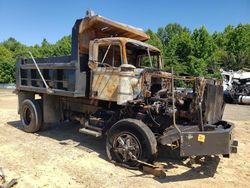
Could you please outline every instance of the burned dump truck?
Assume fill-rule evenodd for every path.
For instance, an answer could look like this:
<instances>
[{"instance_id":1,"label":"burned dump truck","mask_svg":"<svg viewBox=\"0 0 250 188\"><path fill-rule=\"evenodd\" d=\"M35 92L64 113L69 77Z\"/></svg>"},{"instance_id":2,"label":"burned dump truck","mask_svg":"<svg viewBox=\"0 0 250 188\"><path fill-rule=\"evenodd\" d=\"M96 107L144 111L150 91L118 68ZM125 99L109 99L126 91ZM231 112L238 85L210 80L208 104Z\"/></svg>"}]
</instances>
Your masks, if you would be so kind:
<instances>
[{"instance_id":1,"label":"burned dump truck","mask_svg":"<svg viewBox=\"0 0 250 188\"><path fill-rule=\"evenodd\" d=\"M190 76L180 77L162 70L163 65L160 50L144 42L150 38L142 30L107 19L98 15L88 12L85 18L77 20L72 30L72 56L40 58L34 59L30 52L31 58L20 58L16 65L16 92L18 96L19 106L18 112L20 115L24 131L33 133L43 129L52 123L67 121L77 121L81 123L80 133L99 137L106 134L106 150L108 158L112 161L128 167L136 167L143 163L150 163L154 161L157 155L159 146L166 147L179 152L179 156L200 156L221 154L226 156L237 151L237 144L232 135L234 125L222 120L224 106L223 97L223 90L221 82L216 80Z\"/></svg>"}]
</instances>

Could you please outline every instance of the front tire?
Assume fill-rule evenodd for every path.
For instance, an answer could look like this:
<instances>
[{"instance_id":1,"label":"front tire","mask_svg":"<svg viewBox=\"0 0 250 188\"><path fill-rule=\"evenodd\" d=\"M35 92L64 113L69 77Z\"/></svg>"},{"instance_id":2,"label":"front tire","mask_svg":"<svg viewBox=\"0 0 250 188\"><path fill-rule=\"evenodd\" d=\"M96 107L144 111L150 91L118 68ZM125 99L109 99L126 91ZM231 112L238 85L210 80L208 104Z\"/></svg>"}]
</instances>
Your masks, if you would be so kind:
<instances>
[{"instance_id":1,"label":"front tire","mask_svg":"<svg viewBox=\"0 0 250 188\"><path fill-rule=\"evenodd\" d=\"M136 157L136 159L146 162L151 163L155 160L157 152L157 142L155 137L153 133L148 126L141 121L134 119L123 119L114 124L110 129L107 136L106 145L106 152L108 157L110 161L115 162L122 165L126 167L136 169L141 165L137 161L133 160L131 154Z\"/></svg>"},{"instance_id":2,"label":"front tire","mask_svg":"<svg viewBox=\"0 0 250 188\"><path fill-rule=\"evenodd\" d=\"M23 129L25 132L32 133L37 132L40 128L42 124L42 112L38 101L29 99L27 99L22 102L21 111L21 120L23 125Z\"/></svg>"}]
</instances>

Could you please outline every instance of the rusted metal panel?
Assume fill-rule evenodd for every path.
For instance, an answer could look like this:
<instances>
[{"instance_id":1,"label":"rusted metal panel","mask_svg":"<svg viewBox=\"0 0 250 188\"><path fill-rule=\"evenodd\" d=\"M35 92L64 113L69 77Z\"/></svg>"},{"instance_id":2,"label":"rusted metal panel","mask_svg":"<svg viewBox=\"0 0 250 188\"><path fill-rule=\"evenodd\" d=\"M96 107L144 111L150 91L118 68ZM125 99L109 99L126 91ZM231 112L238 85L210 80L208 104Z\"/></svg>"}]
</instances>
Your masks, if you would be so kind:
<instances>
[{"instance_id":1,"label":"rusted metal panel","mask_svg":"<svg viewBox=\"0 0 250 188\"><path fill-rule=\"evenodd\" d=\"M205 108L204 121L207 123L212 124L216 123L222 119L223 112L224 110L224 106L223 91L223 87L220 85L215 85L207 84L206 86L206 90L204 98Z\"/></svg>"},{"instance_id":2,"label":"rusted metal panel","mask_svg":"<svg viewBox=\"0 0 250 188\"><path fill-rule=\"evenodd\" d=\"M93 71L92 91L91 98L96 99L110 101L117 101L117 93L119 82L119 70L116 68L102 67L98 67L97 69Z\"/></svg>"},{"instance_id":3,"label":"rusted metal panel","mask_svg":"<svg viewBox=\"0 0 250 188\"><path fill-rule=\"evenodd\" d=\"M108 19L98 15L94 15L96 16L88 16L83 19L80 24L79 29L79 45L81 53L88 53L89 44L90 40L114 36L121 37L125 37L138 40L141 41L145 41L149 39L149 36L140 29L117 22Z\"/></svg>"}]
</instances>

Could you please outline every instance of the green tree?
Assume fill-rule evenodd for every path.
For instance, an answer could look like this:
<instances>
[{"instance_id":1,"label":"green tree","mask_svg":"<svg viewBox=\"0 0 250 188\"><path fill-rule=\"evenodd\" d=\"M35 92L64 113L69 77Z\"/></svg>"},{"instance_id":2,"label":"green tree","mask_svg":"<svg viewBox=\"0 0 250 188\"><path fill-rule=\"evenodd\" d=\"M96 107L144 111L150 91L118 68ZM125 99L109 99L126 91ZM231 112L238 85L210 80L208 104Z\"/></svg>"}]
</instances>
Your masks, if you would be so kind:
<instances>
[{"instance_id":1,"label":"green tree","mask_svg":"<svg viewBox=\"0 0 250 188\"><path fill-rule=\"evenodd\" d=\"M26 52L27 50L27 46L22 44L22 43L19 42L15 39L11 37L10 38L3 42L2 44L6 49L10 50L11 54L12 54L12 58L15 59L19 56Z\"/></svg>"},{"instance_id":2,"label":"green tree","mask_svg":"<svg viewBox=\"0 0 250 188\"><path fill-rule=\"evenodd\" d=\"M180 24L175 23L173 24L169 24L164 27L165 28L162 27L158 29L157 34L159 37L163 45L163 51L165 70L169 71L172 66L174 67L175 71L177 74L186 73L186 63L187 57L192 49L189 47L193 45L188 42L190 42L189 38L190 32L187 28L181 26ZM186 45L185 40L188 40L187 44Z\"/></svg>"},{"instance_id":3,"label":"green tree","mask_svg":"<svg viewBox=\"0 0 250 188\"><path fill-rule=\"evenodd\" d=\"M7 49L7 48L0 44L0 83L9 83L14 82L14 62L12 58L12 54L10 50Z\"/></svg>"},{"instance_id":4,"label":"green tree","mask_svg":"<svg viewBox=\"0 0 250 188\"><path fill-rule=\"evenodd\" d=\"M146 32L150 37L150 38L147 42L147 43L152 45L158 48L162 51L163 49L163 45L160 39L157 34L155 34L152 30L148 29Z\"/></svg>"},{"instance_id":5,"label":"green tree","mask_svg":"<svg viewBox=\"0 0 250 188\"><path fill-rule=\"evenodd\" d=\"M55 51L55 45L52 44L47 41L48 40L44 38L41 44L41 48L40 46L39 51L43 58L44 57L56 56Z\"/></svg>"},{"instance_id":6,"label":"green tree","mask_svg":"<svg viewBox=\"0 0 250 188\"><path fill-rule=\"evenodd\" d=\"M70 55L71 53L71 35L67 35L69 36L65 36L56 42L54 50L54 54L57 56L59 56Z\"/></svg>"},{"instance_id":7,"label":"green tree","mask_svg":"<svg viewBox=\"0 0 250 188\"><path fill-rule=\"evenodd\" d=\"M174 23L166 25L163 29L163 27L160 27L157 32L157 34L164 45L167 46L170 41L174 36L179 35L183 32L189 32L189 30L185 27L180 26L182 25L175 23Z\"/></svg>"},{"instance_id":8,"label":"green tree","mask_svg":"<svg viewBox=\"0 0 250 188\"><path fill-rule=\"evenodd\" d=\"M231 69L235 70L239 69L243 67L250 67L250 24L246 24L244 25L240 24L235 28L234 28L230 25L225 28L224 35L225 40L224 45L224 49L226 52L222 58L227 61L224 61L223 66L227 68L227 69Z\"/></svg>"},{"instance_id":9,"label":"green tree","mask_svg":"<svg viewBox=\"0 0 250 188\"><path fill-rule=\"evenodd\" d=\"M7 62L11 60L12 59L12 55L11 51L7 49L4 45L0 44L0 62Z\"/></svg>"},{"instance_id":10,"label":"green tree","mask_svg":"<svg viewBox=\"0 0 250 188\"><path fill-rule=\"evenodd\" d=\"M175 72L178 74L188 74L188 70L187 68L189 60L189 56L192 54L193 44L190 33L188 31L184 31L178 35L173 36L169 42L167 49L169 50L164 54L170 58L168 59L173 59L166 65L166 69L169 70L170 70L171 66L174 66Z\"/></svg>"},{"instance_id":11,"label":"green tree","mask_svg":"<svg viewBox=\"0 0 250 188\"><path fill-rule=\"evenodd\" d=\"M189 59L190 57L189 63L188 61L187 71L189 75L196 76L205 76L206 74L207 63L206 62L203 58L198 58L194 56L190 56Z\"/></svg>"},{"instance_id":12,"label":"green tree","mask_svg":"<svg viewBox=\"0 0 250 188\"><path fill-rule=\"evenodd\" d=\"M71 49L71 35L63 37L54 44L49 43L46 39L43 39L41 45L27 46L22 44L15 39L14 38L10 38L0 44L0 81L1 83L5 83L14 82L15 64L17 57L20 56L28 58L30 58L29 54L26 52L31 51L34 57L39 58L45 57L56 56L70 55Z\"/></svg>"},{"instance_id":13,"label":"green tree","mask_svg":"<svg viewBox=\"0 0 250 188\"><path fill-rule=\"evenodd\" d=\"M194 43L193 55L197 58L202 58L206 60L209 57L213 54L216 48L216 47L211 36L209 34L207 30L203 25L201 28L197 29L194 30L192 34L192 39Z\"/></svg>"}]
</instances>

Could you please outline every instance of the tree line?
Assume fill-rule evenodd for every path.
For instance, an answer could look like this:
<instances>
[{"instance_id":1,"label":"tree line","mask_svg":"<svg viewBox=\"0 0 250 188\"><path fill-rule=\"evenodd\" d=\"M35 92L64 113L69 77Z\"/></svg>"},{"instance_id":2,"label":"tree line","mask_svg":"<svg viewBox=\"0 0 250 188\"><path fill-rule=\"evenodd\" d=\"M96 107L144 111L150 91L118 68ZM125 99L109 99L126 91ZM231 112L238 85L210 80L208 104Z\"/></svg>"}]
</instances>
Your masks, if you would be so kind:
<instances>
[{"instance_id":1,"label":"tree line","mask_svg":"<svg viewBox=\"0 0 250 188\"><path fill-rule=\"evenodd\" d=\"M187 28L175 23L173 24L169 24L164 27L160 27L156 33L149 30L147 32L152 38L147 42L160 48L163 53L164 62L166 70L170 70L170 67L173 66L177 74L213 77L220 77L220 68L227 70L238 70L242 68L250 68L250 24L240 24L235 27L228 25L223 32L215 32L210 34L204 26L193 30L192 32Z\"/></svg>"},{"instance_id":2,"label":"tree line","mask_svg":"<svg viewBox=\"0 0 250 188\"><path fill-rule=\"evenodd\" d=\"M164 69L168 71L173 66L176 74L181 75L187 75L213 77L220 77L220 68L227 70L237 70L243 68L250 68L250 24L240 24L235 27L228 25L223 32L219 32L209 33L204 26L197 28L192 31L176 23L173 23L159 28L156 33L149 29L145 32L151 37L148 43L157 47L161 50L164 63ZM28 46L18 42L15 38L10 38L0 43L0 83L13 83L15 80L15 66L16 58L21 55L27 56L26 52L31 51L34 57L44 57L55 56L70 55L71 51L71 35L63 37L54 44L49 43L45 38L40 45Z\"/></svg>"},{"instance_id":3,"label":"tree line","mask_svg":"<svg viewBox=\"0 0 250 188\"><path fill-rule=\"evenodd\" d=\"M71 36L69 35L70 36L65 36L63 37L54 44L49 43L46 39L42 40L41 45L28 46L23 44L19 42L15 39L14 38L10 38L4 42L0 43L0 83L11 83L15 82L15 64L17 60L18 57L30 57L27 52L30 51L36 59L37 58L55 56L57 56L70 55L71 51Z\"/></svg>"}]
</instances>

